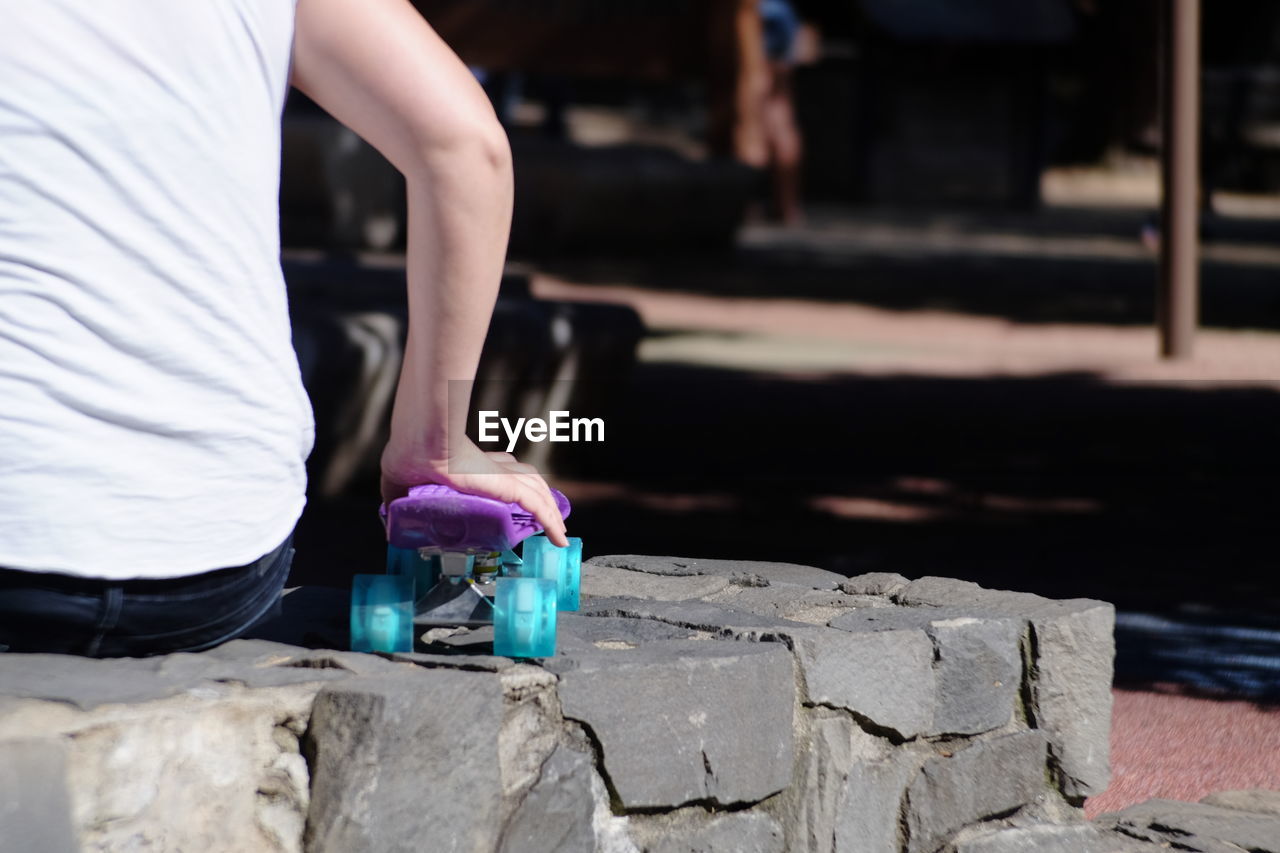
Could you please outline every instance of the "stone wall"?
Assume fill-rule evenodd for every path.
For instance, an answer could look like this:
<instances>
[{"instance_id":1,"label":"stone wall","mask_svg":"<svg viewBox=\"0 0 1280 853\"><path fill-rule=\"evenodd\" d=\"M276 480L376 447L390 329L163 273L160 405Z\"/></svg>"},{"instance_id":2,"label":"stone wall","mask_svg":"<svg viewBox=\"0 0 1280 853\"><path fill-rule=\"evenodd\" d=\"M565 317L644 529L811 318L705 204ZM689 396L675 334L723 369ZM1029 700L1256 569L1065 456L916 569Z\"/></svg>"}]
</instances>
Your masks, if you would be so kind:
<instances>
[{"instance_id":1,"label":"stone wall","mask_svg":"<svg viewBox=\"0 0 1280 853\"><path fill-rule=\"evenodd\" d=\"M878 574L852 578L787 564L619 556L597 558L584 567L582 611L561 616L558 656L532 664L490 656L491 629L431 631L421 652L382 657L258 640L234 641L210 652L137 660L99 661L44 655L0 656L0 850L79 849L217 851L682 851L822 851L904 853L1087 850L1115 832L1085 823L1077 806L1107 785L1113 609L1097 601L1052 601L951 580ZM346 593L299 589L287 597L294 639L341 647Z\"/></svg>"}]
</instances>

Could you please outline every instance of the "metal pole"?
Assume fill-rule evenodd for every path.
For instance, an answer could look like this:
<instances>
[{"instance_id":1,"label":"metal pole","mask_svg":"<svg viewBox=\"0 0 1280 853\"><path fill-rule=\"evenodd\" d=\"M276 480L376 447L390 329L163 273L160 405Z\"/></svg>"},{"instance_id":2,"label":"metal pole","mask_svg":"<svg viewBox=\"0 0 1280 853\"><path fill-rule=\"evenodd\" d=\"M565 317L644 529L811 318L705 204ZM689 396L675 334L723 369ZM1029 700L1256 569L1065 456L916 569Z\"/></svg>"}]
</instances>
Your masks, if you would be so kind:
<instances>
[{"instance_id":1,"label":"metal pole","mask_svg":"<svg viewBox=\"0 0 1280 853\"><path fill-rule=\"evenodd\" d=\"M1198 241L1198 203L1200 80L1200 0L1166 0L1162 41L1162 151L1162 202L1158 312L1161 356L1170 360L1191 357L1195 333L1198 323L1199 254Z\"/></svg>"}]
</instances>

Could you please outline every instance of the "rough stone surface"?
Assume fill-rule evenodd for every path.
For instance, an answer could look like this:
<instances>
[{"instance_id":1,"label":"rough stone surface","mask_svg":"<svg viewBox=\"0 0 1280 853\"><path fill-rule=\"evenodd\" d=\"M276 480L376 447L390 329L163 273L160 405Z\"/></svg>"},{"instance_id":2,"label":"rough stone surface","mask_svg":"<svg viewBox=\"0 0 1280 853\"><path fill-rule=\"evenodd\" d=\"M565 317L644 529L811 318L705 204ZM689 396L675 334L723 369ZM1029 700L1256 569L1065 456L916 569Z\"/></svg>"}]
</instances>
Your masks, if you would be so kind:
<instances>
[{"instance_id":1,"label":"rough stone surface","mask_svg":"<svg viewBox=\"0 0 1280 853\"><path fill-rule=\"evenodd\" d=\"M936 682L933 666L933 644L922 630L891 630L861 633L852 633L829 628L803 627L787 631L802 670L809 703L849 710L869 724L900 738L910 738L931 731L936 704Z\"/></svg>"},{"instance_id":2,"label":"rough stone surface","mask_svg":"<svg viewBox=\"0 0 1280 853\"><path fill-rule=\"evenodd\" d=\"M1052 601L1031 593L986 589L973 582L941 577L927 576L912 581L892 596L897 603L908 606L958 607L993 610L1010 609L1028 613Z\"/></svg>"},{"instance_id":3,"label":"rough stone surface","mask_svg":"<svg viewBox=\"0 0 1280 853\"><path fill-rule=\"evenodd\" d=\"M1009 618L976 617L961 608L886 608L856 610L834 619L830 626L853 632L914 629L923 630L932 640L935 650L934 668L937 680L937 701L930 731L940 734L977 734L1007 725L1013 715L1023 669L1020 646L1022 622Z\"/></svg>"},{"instance_id":4,"label":"rough stone surface","mask_svg":"<svg viewBox=\"0 0 1280 853\"><path fill-rule=\"evenodd\" d=\"M1110 781L1110 726L1113 700L1110 685L1114 664L1114 608L1109 604L1081 600L1077 602L1052 603L1031 617L1034 662L1030 688L1036 725L1048 734L1052 761L1059 787L1066 796L1079 800L1104 791Z\"/></svg>"},{"instance_id":5,"label":"rough stone surface","mask_svg":"<svg viewBox=\"0 0 1280 853\"><path fill-rule=\"evenodd\" d=\"M77 847L71 820L71 807L66 784L66 750L61 740L52 738L12 740L0 743L0 853L72 853Z\"/></svg>"},{"instance_id":6,"label":"rough stone surface","mask_svg":"<svg viewBox=\"0 0 1280 853\"><path fill-rule=\"evenodd\" d=\"M356 678L326 687L317 697L308 734L314 782L306 832L308 851L346 853L418 850L428 838L434 851L492 850L497 845L500 822L501 786L496 733L502 724L502 691L497 677L482 673L435 671L428 677L379 676Z\"/></svg>"},{"instance_id":7,"label":"rough stone surface","mask_svg":"<svg viewBox=\"0 0 1280 853\"><path fill-rule=\"evenodd\" d=\"M601 616L651 620L735 639L755 640L768 639L781 639L787 629L809 627L801 623L764 616L724 605L702 601L684 601L662 602L623 598L600 598L584 602L579 612L585 616Z\"/></svg>"},{"instance_id":8,"label":"rough stone surface","mask_svg":"<svg viewBox=\"0 0 1280 853\"><path fill-rule=\"evenodd\" d=\"M680 640L695 639L708 636L704 632L651 619L617 618L566 613L558 615L558 647L571 659L582 644L604 649L617 648L632 648L648 643L667 640Z\"/></svg>"},{"instance_id":9,"label":"rough stone surface","mask_svg":"<svg viewBox=\"0 0 1280 853\"><path fill-rule=\"evenodd\" d=\"M840 797L844 781L855 758L870 759L882 757L888 750L881 739L865 734L854 724L850 715L829 709L815 708L802 711L803 739L793 783L781 800L780 809L789 850L795 853L825 853L833 848L836 821L840 813Z\"/></svg>"},{"instance_id":10,"label":"rough stone surface","mask_svg":"<svg viewBox=\"0 0 1280 853\"><path fill-rule=\"evenodd\" d=\"M559 746L542 766L540 777L524 797L504 829L498 849L506 853L557 853L561 851L587 851L593 849L595 842L593 819L595 804L592 791L592 761L589 755Z\"/></svg>"},{"instance_id":11,"label":"rough stone surface","mask_svg":"<svg viewBox=\"0 0 1280 853\"><path fill-rule=\"evenodd\" d=\"M1033 800L1044 784L1045 742L1041 732L1029 731L1000 736L977 742L951 755L939 755L928 759L908 787L907 838L909 853L933 853L954 833L967 825L1011 812Z\"/></svg>"},{"instance_id":12,"label":"rough stone surface","mask_svg":"<svg viewBox=\"0 0 1280 853\"><path fill-rule=\"evenodd\" d=\"M545 763L565 738L556 691L557 680L553 674L538 666L522 663L503 670L499 677L503 698L502 725L497 734L499 762L502 779L502 793L510 802L518 801L540 777ZM591 751L589 745L579 739L576 749L581 752Z\"/></svg>"},{"instance_id":13,"label":"rough stone surface","mask_svg":"<svg viewBox=\"0 0 1280 853\"><path fill-rule=\"evenodd\" d=\"M510 659L489 655L457 653L446 654L410 652L408 653L394 653L389 656L392 661L410 663L426 668L438 668L500 673L516 664Z\"/></svg>"},{"instance_id":14,"label":"rough stone surface","mask_svg":"<svg viewBox=\"0 0 1280 853\"><path fill-rule=\"evenodd\" d=\"M688 575L682 576L660 575L595 563L589 563L583 567L580 590L583 595L594 596L615 596L662 600L683 600L700 598L723 590L730 582L729 577L717 575Z\"/></svg>"},{"instance_id":15,"label":"rough stone surface","mask_svg":"<svg viewBox=\"0 0 1280 853\"><path fill-rule=\"evenodd\" d=\"M826 625L833 619L864 603L853 597L838 591L828 590L799 590L789 586L744 586L740 584L727 584L726 588L706 597L706 600L765 616L815 625Z\"/></svg>"},{"instance_id":16,"label":"rough stone surface","mask_svg":"<svg viewBox=\"0 0 1280 853\"><path fill-rule=\"evenodd\" d=\"M785 846L781 826L770 816L763 813L742 813L709 815L699 810L683 810L671 815L633 820L631 831L638 849L644 853L783 853Z\"/></svg>"},{"instance_id":17,"label":"rough stone surface","mask_svg":"<svg viewBox=\"0 0 1280 853\"><path fill-rule=\"evenodd\" d=\"M977 615L985 613L1026 619L1030 623L1032 660L1029 688L1035 725L1048 733L1051 757L1059 786L1065 796L1077 800L1104 791L1110 779L1109 740L1112 698L1110 685L1114 662L1114 607L1107 603L1085 599L1055 601L1026 593L986 590L973 583L928 576L911 582L894 596L899 603L910 606L969 608Z\"/></svg>"},{"instance_id":18,"label":"rough stone surface","mask_svg":"<svg viewBox=\"0 0 1280 853\"><path fill-rule=\"evenodd\" d=\"M1210 853L1244 850L1250 853L1280 853L1280 817L1273 814L1255 813L1199 803L1189 803L1156 799L1134 806L1120 812L1100 816L1096 821L1100 826L1113 828L1132 837L1170 845L1176 843L1180 849Z\"/></svg>"},{"instance_id":19,"label":"rough stone surface","mask_svg":"<svg viewBox=\"0 0 1280 853\"><path fill-rule=\"evenodd\" d=\"M1201 800L1203 804L1266 815L1280 816L1280 790L1252 789L1248 790L1221 792L1209 795Z\"/></svg>"},{"instance_id":20,"label":"rough stone surface","mask_svg":"<svg viewBox=\"0 0 1280 853\"><path fill-rule=\"evenodd\" d=\"M1012 719L1022 679L1021 625L1013 620L978 620L971 617L959 616L953 619L932 621L927 630L936 647L935 669L938 679L938 700L933 726L935 732L947 734L977 734L1005 726Z\"/></svg>"},{"instance_id":21,"label":"rough stone surface","mask_svg":"<svg viewBox=\"0 0 1280 853\"><path fill-rule=\"evenodd\" d=\"M787 563L630 555L613 555L593 558L584 565L584 573L590 574L590 566L601 566L660 575L679 576L709 575L818 589L834 589L845 580L844 576L817 568Z\"/></svg>"},{"instance_id":22,"label":"rough stone surface","mask_svg":"<svg viewBox=\"0 0 1280 853\"><path fill-rule=\"evenodd\" d=\"M319 683L254 689L228 684L200 683L180 695L133 704L93 704L93 710L83 712L66 703L30 700L10 704L0 718L0 742L26 737L61 738L67 752L67 786L72 804L73 820L82 848L98 851L130 851L138 849L300 851L303 822L308 806L307 768L297 746ZM0 654L0 685L10 659Z\"/></svg>"},{"instance_id":23,"label":"rough stone surface","mask_svg":"<svg viewBox=\"0 0 1280 853\"><path fill-rule=\"evenodd\" d=\"M904 588L909 582L907 578L897 573L881 572L875 572L853 577L840 583L838 588L847 594L860 595L889 596Z\"/></svg>"},{"instance_id":24,"label":"rough stone surface","mask_svg":"<svg viewBox=\"0 0 1280 853\"><path fill-rule=\"evenodd\" d=\"M880 760L859 762L850 769L842 791L834 839L834 850L840 853L895 853L902 848L902 813L904 796L908 785L927 757L916 751L899 750Z\"/></svg>"},{"instance_id":25,"label":"rough stone surface","mask_svg":"<svg viewBox=\"0 0 1280 853\"><path fill-rule=\"evenodd\" d=\"M1123 850L1124 841L1107 837L1094 826L1086 824L1060 826L1049 825L1003 828L979 834L955 844L953 853L1118 853Z\"/></svg>"},{"instance_id":26,"label":"rough stone surface","mask_svg":"<svg viewBox=\"0 0 1280 853\"><path fill-rule=\"evenodd\" d=\"M559 693L565 717L582 723L600 744L605 775L625 808L673 807L700 801L728 804L758 801L784 788L790 783L793 755L793 694L776 689L793 679L791 658L782 646L668 641L633 650L603 651L583 659L576 668L562 673Z\"/></svg>"},{"instance_id":27,"label":"rough stone surface","mask_svg":"<svg viewBox=\"0 0 1280 853\"><path fill-rule=\"evenodd\" d=\"M299 656L300 649L271 642L236 640L201 654L176 654L150 658L123 658L102 661L72 656L39 654L7 655L0 664L4 695L64 702L86 711L102 705L136 703L180 694L203 685L235 683L250 687L272 687L342 678L346 673L329 671L323 668L284 666Z\"/></svg>"}]
</instances>

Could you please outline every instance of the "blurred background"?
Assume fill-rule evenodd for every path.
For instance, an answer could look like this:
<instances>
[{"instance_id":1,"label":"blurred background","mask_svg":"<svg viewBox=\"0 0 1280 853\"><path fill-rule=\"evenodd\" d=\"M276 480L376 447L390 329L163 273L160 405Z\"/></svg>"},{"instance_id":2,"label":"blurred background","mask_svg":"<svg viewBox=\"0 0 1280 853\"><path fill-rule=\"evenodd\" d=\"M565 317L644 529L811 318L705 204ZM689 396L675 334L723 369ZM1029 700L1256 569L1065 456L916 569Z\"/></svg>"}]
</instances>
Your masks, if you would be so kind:
<instances>
[{"instance_id":1,"label":"blurred background","mask_svg":"<svg viewBox=\"0 0 1280 853\"><path fill-rule=\"evenodd\" d=\"M1173 68L1161 41L1181 0L422 0L415 4L482 81L512 138L517 188L510 260L472 403L522 416L559 408L607 422L604 443L520 447L574 503L569 532L584 538L587 555L638 553L801 562L849 574L879 571L958 577L994 587L1116 602L1119 687L1242 701L1280 731L1280 595L1276 549L1280 406L1280 2L1213 0L1199 19L1199 110L1189 167L1191 258L1179 271L1200 278L1194 351L1164 359L1157 324L1162 225L1162 72ZM375 476L404 335L404 183L377 153L295 93L285 113L282 226L299 356L318 417L310 503L300 529L293 581L341 586L384 561Z\"/></svg>"}]
</instances>

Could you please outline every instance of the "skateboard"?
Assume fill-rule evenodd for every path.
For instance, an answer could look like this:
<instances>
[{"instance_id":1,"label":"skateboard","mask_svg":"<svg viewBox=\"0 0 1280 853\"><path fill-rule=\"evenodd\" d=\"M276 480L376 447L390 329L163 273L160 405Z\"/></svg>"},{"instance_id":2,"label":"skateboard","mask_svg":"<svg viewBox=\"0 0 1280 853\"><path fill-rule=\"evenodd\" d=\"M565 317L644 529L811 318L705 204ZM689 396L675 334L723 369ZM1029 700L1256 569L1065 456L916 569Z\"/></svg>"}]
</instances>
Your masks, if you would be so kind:
<instances>
[{"instance_id":1,"label":"skateboard","mask_svg":"<svg viewBox=\"0 0 1280 853\"><path fill-rule=\"evenodd\" d=\"M354 651L412 652L414 635L431 627L494 627L494 654L509 657L549 657L555 654L556 612L578 610L582 542L571 537L567 548L556 547L542 534L543 528L521 505L463 493L443 485L433 484L412 487L407 495L380 508L388 543L386 574L355 575L350 613L351 647ZM563 494L551 490L562 517L568 517L571 506Z\"/></svg>"}]
</instances>

